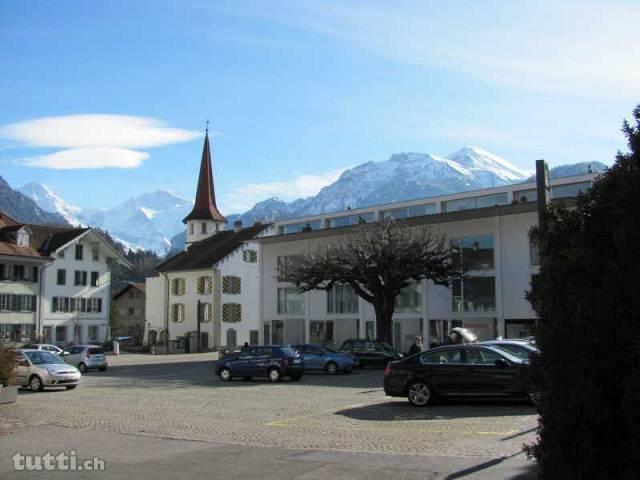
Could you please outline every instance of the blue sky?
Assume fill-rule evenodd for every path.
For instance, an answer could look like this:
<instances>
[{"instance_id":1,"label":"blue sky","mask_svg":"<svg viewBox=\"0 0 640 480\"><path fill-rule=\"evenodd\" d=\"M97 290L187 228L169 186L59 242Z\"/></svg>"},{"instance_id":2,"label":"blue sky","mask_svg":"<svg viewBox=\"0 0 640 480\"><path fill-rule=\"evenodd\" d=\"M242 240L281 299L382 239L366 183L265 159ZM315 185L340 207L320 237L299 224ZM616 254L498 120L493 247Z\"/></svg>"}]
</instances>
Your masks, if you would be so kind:
<instances>
[{"instance_id":1,"label":"blue sky","mask_svg":"<svg viewBox=\"0 0 640 480\"><path fill-rule=\"evenodd\" d=\"M114 0L107 2L66 1L62 2L4 0L0 6L0 172L14 188L31 181L44 182L68 201L83 207L104 207L155 189L171 189L188 198L193 197L205 123L210 119L218 204L226 214L237 212L273 194L287 199L314 194L346 168L368 161L385 161L392 153L410 151L446 155L467 144L480 146L527 170L533 169L535 159L544 158L552 165L596 160L611 163L617 150L626 148L619 126L640 100L640 51L636 29L640 22L640 2L419 1L415 2L277 1Z\"/></svg>"}]
</instances>

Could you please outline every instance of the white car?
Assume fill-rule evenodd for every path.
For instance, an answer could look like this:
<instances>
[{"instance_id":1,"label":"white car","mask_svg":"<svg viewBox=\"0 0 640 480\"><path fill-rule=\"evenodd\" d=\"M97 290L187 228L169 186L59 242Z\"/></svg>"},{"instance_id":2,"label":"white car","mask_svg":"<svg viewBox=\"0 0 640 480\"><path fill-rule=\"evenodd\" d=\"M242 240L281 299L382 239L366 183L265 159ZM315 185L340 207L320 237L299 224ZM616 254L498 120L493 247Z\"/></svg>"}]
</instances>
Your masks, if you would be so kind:
<instances>
[{"instance_id":1,"label":"white car","mask_svg":"<svg viewBox=\"0 0 640 480\"><path fill-rule=\"evenodd\" d=\"M41 391L46 388L57 387L64 387L70 390L76 388L81 378L81 374L77 368L68 364L59 356L47 351L31 349L19 349L17 351L19 362L16 372L16 379L15 384L24 387L28 387L33 391Z\"/></svg>"},{"instance_id":2,"label":"white car","mask_svg":"<svg viewBox=\"0 0 640 480\"><path fill-rule=\"evenodd\" d=\"M55 345L51 344L28 344L22 347L23 349L48 351L57 355L62 355L66 351L61 348Z\"/></svg>"}]
</instances>

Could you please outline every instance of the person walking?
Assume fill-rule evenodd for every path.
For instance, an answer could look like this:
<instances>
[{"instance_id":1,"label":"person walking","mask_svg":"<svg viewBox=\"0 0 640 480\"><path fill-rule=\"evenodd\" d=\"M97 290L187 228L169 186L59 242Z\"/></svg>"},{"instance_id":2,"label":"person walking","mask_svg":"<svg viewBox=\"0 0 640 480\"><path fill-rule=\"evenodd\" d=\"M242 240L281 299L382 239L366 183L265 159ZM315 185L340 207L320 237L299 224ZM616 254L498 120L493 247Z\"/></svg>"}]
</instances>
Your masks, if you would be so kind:
<instances>
[{"instance_id":1,"label":"person walking","mask_svg":"<svg viewBox=\"0 0 640 480\"><path fill-rule=\"evenodd\" d=\"M422 352L424 349L421 336L416 336L414 342L411 346L408 353L409 356Z\"/></svg>"}]
</instances>

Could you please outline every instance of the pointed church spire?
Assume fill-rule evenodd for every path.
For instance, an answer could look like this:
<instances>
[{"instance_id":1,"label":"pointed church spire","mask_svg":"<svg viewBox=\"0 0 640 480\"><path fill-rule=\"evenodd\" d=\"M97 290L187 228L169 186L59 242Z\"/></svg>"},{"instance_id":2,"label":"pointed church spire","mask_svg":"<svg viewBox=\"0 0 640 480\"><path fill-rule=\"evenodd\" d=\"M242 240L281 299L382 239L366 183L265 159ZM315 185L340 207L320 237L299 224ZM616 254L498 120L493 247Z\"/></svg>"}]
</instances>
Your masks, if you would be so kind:
<instances>
[{"instance_id":1,"label":"pointed church spire","mask_svg":"<svg viewBox=\"0 0 640 480\"><path fill-rule=\"evenodd\" d=\"M196 195L194 207L190 214L183 219L183 224L190 220L211 220L215 222L226 223L225 217L221 214L217 208L215 196L213 175L208 133L208 120L207 125L202 155Z\"/></svg>"}]
</instances>

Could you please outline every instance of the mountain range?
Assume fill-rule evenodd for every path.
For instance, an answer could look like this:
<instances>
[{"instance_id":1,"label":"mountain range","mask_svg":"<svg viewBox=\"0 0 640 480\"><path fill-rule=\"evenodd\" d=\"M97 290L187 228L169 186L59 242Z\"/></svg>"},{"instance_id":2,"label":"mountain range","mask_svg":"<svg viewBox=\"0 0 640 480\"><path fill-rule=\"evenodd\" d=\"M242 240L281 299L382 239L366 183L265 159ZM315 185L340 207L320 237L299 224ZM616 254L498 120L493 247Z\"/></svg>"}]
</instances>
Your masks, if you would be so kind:
<instances>
[{"instance_id":1,"label":"mountain range","mask_svg":"<svg viewBox=\"0 0 640 480\"><path fill-rule=\"evenodd\" d=\"M245 213L227 215L229 229L237 219L250 226L257 221L270 222L279 219L331 212L380 204L499 186L527 181L532 173L519 169L506 160L483 149L467 146L445 157L420 153L399 153L382 162L367 162L347 170L333 183L325 187L316 195L287 202L274 197L257 203ZM54 212L56 217L72 225L89 225L103 229L130 248L142 248L164 254L173 249L182 250L184 243L184 226L181 221L191 210L194 203L172 192L161 190L140 195L107 209L85 209L68 203L49 188L41 184L29 183L15 192L36 204L40 212ZM551 176L568 176L587 172L590 167L595 172L607 168L603 163L594 162L560 166L551 170Z\"/></svg>"}]
</instances>

